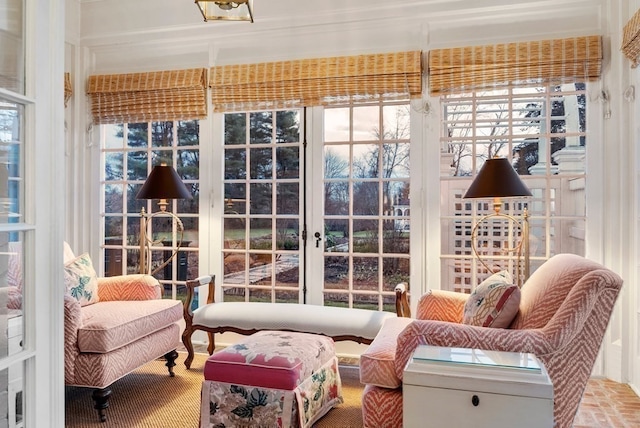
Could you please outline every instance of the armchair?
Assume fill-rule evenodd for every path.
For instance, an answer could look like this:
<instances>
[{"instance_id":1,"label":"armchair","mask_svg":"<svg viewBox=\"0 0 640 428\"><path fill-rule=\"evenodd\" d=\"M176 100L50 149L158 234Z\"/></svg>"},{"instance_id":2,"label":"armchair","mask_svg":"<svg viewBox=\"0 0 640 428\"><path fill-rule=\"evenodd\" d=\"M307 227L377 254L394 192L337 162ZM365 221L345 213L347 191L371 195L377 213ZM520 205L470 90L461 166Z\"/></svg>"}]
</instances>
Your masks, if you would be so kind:
<instances>
[{"instance_id":1,"label":"armchair","mask_svg":"<svg viewBox=\"0 0 640 428\"><path fill-rule=\"evenodd\" d=\"M162 288L156 279L148 275L131 275L96 278L89 257L85 254L76 258L66 242L65 244L65 280L67 292L64 299L65 345L65 384L70 386L89 387L94 388L93 397L100 421L106 421L105 412L111 392L110 385L139 367L160 357L165 356L170 376L174 376L173 369L177 355L176 349L180 342L180 329L177 323L182 317L182 303L176 300L161 299ZM84 273L73 275L73 266L84 268Z\"/></svg>"},{"instance_id":2,"label":"armchair","mask_svg":"<svg viewBox=\"0 0 640 428\"><path fill-rule=\"evenodd\" d=\"M402 427L402 380L404 368L416 347L421 344L491 350L533 353L544 363L554 386L554 419L556 428L567 428L571 426L593 367L616 300L623 282L617 274L594 262L573 254L560 254L549 259L535 271L522 287L518 313L508 329L471 326L462 323L463 310L468 294L433 290L420 298L416 318L399 324L398 319L385 322L379 334L360 359L361 382L365 385L362 408L364 427Z\"/></svg>"}]
</instances>

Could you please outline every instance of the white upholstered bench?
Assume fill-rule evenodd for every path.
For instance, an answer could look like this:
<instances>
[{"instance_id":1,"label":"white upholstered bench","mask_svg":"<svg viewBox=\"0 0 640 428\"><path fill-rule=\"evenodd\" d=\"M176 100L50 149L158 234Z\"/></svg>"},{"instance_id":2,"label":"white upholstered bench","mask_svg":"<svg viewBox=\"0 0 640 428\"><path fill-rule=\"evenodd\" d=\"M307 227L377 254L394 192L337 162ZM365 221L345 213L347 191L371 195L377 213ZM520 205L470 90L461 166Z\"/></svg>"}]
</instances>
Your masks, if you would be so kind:
<instances>
[{"instance_id":1,"label":"white upholstered bench","mask_svg":"<svg viewBox=\"0 0 640 428\"><path fill-rule=\"evenodd\" d=\"M185 330L182 336L183 343L188 352L185 364L188 369L193 359L193 348L191 337L196 330L207 331L209 338L208 353L212 354L215 347L214 333L232 332L247 335L264 330L275 330L319 334L330 337L335 341L350 340L360 343L370 344L380 329L385 319L398 316L408 316L408 306L406 296L406 287L403 283L396 286L396 314L389 312L352 308L290 303L236 302L214 302L215 276L211 275L198 278L187 282L187 297L184 303ZM207 303L192 312L192 306L196 287L209 285Z\"/></svg>"}]
</instances>

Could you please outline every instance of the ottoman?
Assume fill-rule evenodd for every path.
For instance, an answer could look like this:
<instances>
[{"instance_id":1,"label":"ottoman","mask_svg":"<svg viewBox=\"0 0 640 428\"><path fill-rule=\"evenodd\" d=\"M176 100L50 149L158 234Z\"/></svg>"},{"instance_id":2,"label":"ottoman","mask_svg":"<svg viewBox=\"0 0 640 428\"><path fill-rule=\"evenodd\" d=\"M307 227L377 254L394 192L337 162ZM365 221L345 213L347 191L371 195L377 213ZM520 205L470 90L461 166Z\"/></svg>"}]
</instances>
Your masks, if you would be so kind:
<instances>
[{"instance_id":1,"label":"ottoman","mask_svg":"<svg viewBox=\"0 0 640 428\"><path fill-rule=\"evenodd\" d=\"M342 403L341 385L334 343L331 338L313 334L276 331L260 331L233 345L211 355L205 363L202 392L200 428L237 427L309 427L336 405Z\"/></svg>"}]
</instances>

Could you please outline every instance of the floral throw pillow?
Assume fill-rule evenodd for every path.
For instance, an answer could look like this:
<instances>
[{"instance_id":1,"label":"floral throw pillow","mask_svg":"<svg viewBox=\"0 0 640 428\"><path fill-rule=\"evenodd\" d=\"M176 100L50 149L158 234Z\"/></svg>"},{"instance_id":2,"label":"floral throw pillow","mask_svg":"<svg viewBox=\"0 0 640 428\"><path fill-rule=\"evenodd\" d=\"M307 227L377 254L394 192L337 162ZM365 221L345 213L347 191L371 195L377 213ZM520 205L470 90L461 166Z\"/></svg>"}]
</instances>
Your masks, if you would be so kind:
<instances>
[{"instance_id":1,"label":"floral throw pillow","mask_svg":"<svg viewBox=\"0 0 640 428\"><path fill-rule=\"evenodd\" d=\"M513 284L513 280L511 274L507 271L502 271L492 275L477 286L470 296L466 303L464 308L463 323L476 326L500 328L507 328L515 317L519 308L521 292L519 288Z\"/></svg>"},{"instance_id":2,"label":"floral throw pillow","mask_svg":"<svg viewBox=\"0 0 640 428\"><path fill-rule=\"evenodd\" d=\"M78 300L81 306L85 306L99 301L98 296L98 288L97 275L93 267L89 254L85 253L65 264L64 277L66 293Z\"/></svg>"}]
</instances>

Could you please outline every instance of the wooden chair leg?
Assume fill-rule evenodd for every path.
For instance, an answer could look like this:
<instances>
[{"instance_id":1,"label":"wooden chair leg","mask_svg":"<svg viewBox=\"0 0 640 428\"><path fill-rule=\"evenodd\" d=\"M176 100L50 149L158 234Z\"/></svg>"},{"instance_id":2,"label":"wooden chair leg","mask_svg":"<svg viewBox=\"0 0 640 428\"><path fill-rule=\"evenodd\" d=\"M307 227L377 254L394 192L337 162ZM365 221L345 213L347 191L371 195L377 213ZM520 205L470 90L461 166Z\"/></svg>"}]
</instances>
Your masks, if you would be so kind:
<instances>
[{"instance_id":1,"label":"wooden chair leg","mask_svg":"<svg viewBox=\"0 0 640 428\"><path fill-rule=\"evenodd\" d=\"M106 416L105 411L109 406L108 400L112 392L109 386L102 389L95 389L92 394L92 397L95 403L94 408L98 411L100 422L106 422Z\"/></svg>"},{"instance_id":2,"label":"wooden chair leg","mask_svg":"<svg viewBox=\"0 0 640 428\"><path fill-rule=\"evenodd\" d=\"M175 360L177 359L178 355L177 350L173 350L168 353L164 355L164 356L166 360L167 361L165 365L167 366L169 371L170 377L174 377L175 375L173 369L174 366L176 365Z\"/></svg>"},{"instance_id":3,"label":"wooden chair leg","mask_svg":"<svg viewBox=\"0 0 640 428\"><path fill-rule=\"evenodd\" d=\"M209 342L207 350L208 350L209 355L212 355L215 349L215 345L214 334L212 333L208 333Z\"/></svg>"},{"instance_id":4,"label":"wooden chair leg","mask_svg":"<svg viewBox=\"0 0 640 428\"><path fill-rule=\"evenodd\" d=\"M192 343L191 337L193 333L193 330L189 328L185 328L185 329L182 335L182 341L188 353L187 357L184 362L187 369L190 369L191 364L194 358L194 351Z\"/></svg>"}]
</instances>

